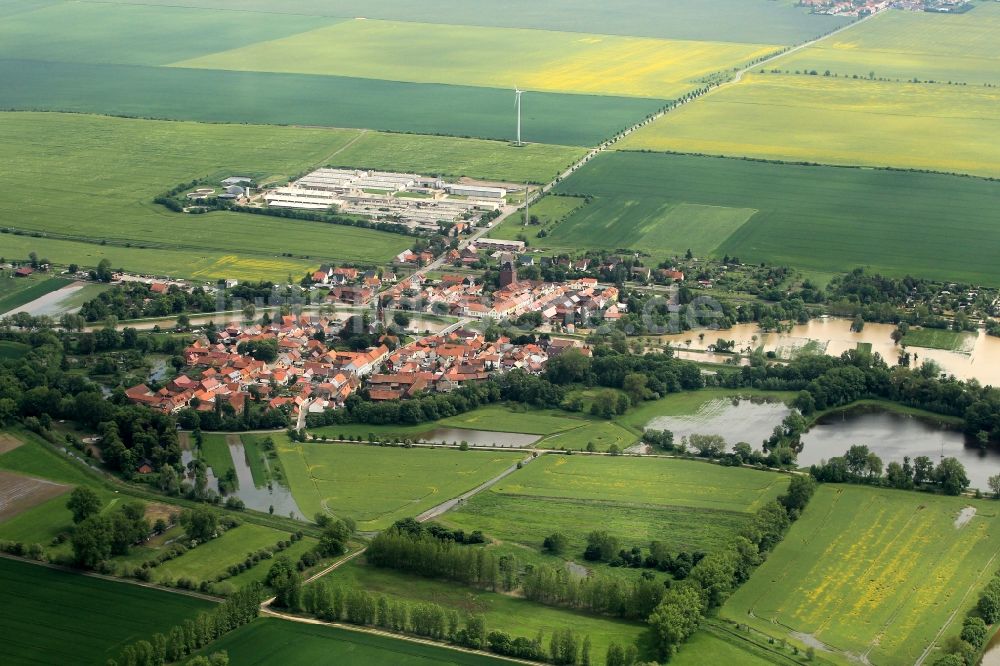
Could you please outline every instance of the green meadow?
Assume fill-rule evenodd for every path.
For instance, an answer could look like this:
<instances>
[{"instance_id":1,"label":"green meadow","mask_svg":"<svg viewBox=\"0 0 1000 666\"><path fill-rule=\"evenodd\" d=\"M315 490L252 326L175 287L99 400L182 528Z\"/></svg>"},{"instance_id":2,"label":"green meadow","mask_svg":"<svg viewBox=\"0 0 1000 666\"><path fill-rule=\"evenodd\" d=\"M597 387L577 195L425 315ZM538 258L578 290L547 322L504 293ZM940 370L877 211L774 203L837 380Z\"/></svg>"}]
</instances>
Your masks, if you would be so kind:
<instances>
[{"instance_id":1,"label":"green meadow","mask_svg":"<svg viewBox=\"0 0 1000 666\"><path fill-rule=\"evenodd\" d=\"M521 453L469 451L418 448L408 449L342 444L291 443L283 435L275 439L288 484L299 507L306 516L321 513L354 518L362 530L384 529L400 518L412 517L472 489L503 471L525 456Z\"/></svg>"},{"instance_id":2,"label":"green meadow","mask_svg":"<svg viewBox=\"0 0 1000 666\"><path fill-rule=\"evenodd\" d=\"M901 341L908 346L964 352L971 352L977 337L975 333L955 331L944 329L935 329L924 328L920 329L910 329Z\"/></svg>"},{"instance_id":3,"label":"green meadow","mask_svg":"<svg viewBox=\"0 0 1000 666\"><path fill-rule=\"evenodd\" d=\"M582 560L588 532L604 529L621 540L623 548L647 547L652 540L662 541L677 551L715 550L725 545L746 522L747 514L782 492L788 480L780 475L752 470L725 468L697 461L546 454L443 516L443 522L469 531L480 530L503 543L512 543L540 554L544 538L558 531L568 538L567 559Z\"/></svg>"},{"instance_id":4,"label":"green meadow","mask_svg":"<svg viewBox=\"0 0 1000 666\"><path fill-rule=\"evenodd\" d=\"M224 572L228 566L241 563L251 554L267 547L272 547L280 540L289 540L289 533L254 524L245 523L227 531L222 535L190 550L180 557L166 561L153 569L153 579L158 582L172 582L182 578L193 580L196 584L206 580L212 580L215 576ZM263 560L251 569L261 578L265 576L273 561ZM251 582L248 579L240 582Z\"/></svg>"},{"instance_id":5,"label":"green meadow","mask_svg":"<svg viewBox=\"0 0 1000 666\"><path fill-rule=\"evenodd\" d=\"M122 647L140 639L148 640L154 632L163 632L213 605L209 602L184 595L169 593L125 583L120 583L0 558L0 630L4 636L4 663L12 665L50 663L102 663L117 657Z\"/></svg>"},{"instance_id":6,"label":"green meadow","mask_svg":"<svg viewBox=\"0 0 1000 666\"><path fill-rule=\"evenodd\" d=\"M1000 192L1000 184L984 180L936 174L867 169L809 166L683 155L620 152L600 156L557 187L557 192L589 195L621 201L642 201L633 215L619 215L612 227L603 216L585 216L586 205L554 228L553 235L580 248L605 247L604 234L630 238L634 228L649 224L649 208L682 203L717 207L721 218L730 218L732 209L757 210L742 226L714 238L715 247L707 254L736 256L748 262L764 261L811 270L840 271L857 265L894 275L912 274L934 278L1000 284L993 259L1000 251L1000 215L993 203ZM666 240L657 245L647 242L634 248L658 257L668 256L678 248L709 240L699 229L671 240L668 227L657 233Z\"/></svg>"},{"instance_id":7,"label":"green meadow","mask_svg":"<svg viewBox=\"0 0 1000 666\"><path fill-rule=\"evenodd\" d=\"M582 156L584 151L579 148L541 144L531 144L518 148L507 142L424 135L365 132L327 160L331 165L410 172L423 174L505 181L543 183L549 182Z\"/></svg>"}]
</instances>

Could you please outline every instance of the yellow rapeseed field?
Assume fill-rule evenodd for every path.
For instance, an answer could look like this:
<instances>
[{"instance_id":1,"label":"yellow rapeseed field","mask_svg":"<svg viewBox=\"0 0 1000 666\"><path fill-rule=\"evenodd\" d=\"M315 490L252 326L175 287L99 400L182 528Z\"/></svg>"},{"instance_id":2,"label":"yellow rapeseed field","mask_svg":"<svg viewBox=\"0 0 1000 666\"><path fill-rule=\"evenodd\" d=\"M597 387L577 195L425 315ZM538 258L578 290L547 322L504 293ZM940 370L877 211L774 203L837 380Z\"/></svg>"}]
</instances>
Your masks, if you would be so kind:
<instances>
[{"instance_id":1,"label":"yellow rapeseed field","mask_svg":"<svg viewBox=\"0 0 1000 666\"><path fill-rule=\"evenodd\" d=\"M192 277L207 279L232 278L242 280L283 280L290 274L294 278L299 278L307 268L314 267L318 262L308 262L301 260L273 258L261 258L233 255L225 255L217 259L207 259L191 272Z\"/></svg>"},{"instance_id":2,"label":"yellow rapeseed field","mask_svg":"<svg viewBox=\"0 0 1000 666\"><path fill-rule=\"evenodd\" d=\"M753 74L735 84L683 106L626 138L620 146L624 149L646 149L848 165L889 166L1000 177L1000 153L994 147L1000 143L1000 89L995 88L879 82L806 75Z\"/></svg>"},{"instance_id":3,"label":"yellow rapeseed field","mask_svg":"<svg viewBox=\"0 0 1000 666\"><path fill-rule=\"evenodd\" d=\"M769 45L653 39L535 30L440 25L356 19L288 37L175 63L179 67L333 75L404 81L496 87L519 87L529 90L665 98L673 98L691 90L700 78L747 63L780 48Z\"/></svg>"}]
</instances>

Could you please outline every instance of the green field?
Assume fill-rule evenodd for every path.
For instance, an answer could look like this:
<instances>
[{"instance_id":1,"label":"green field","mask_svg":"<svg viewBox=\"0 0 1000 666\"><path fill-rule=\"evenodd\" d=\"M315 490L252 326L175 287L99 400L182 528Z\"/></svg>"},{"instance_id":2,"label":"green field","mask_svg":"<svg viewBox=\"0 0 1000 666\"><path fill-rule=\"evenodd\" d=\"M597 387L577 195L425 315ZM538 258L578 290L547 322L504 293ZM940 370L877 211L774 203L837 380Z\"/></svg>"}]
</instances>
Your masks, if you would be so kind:
<instances>
[{"instance_id":1,"label":"green field","mask_svg":"<svg viewBox=\"0 0 1000 666\"><path fill-rule=\"evenodd\" d=\"M270 469L270 465L263 460L267 454L262 447L261 443L268 435L242 435L240 438L244 446L245 455L255 486L260 487L266 486L273 478Z\"/></svg>"},{"instance_id":2,"label":"green field","mask_svg":"<svg viewBox=\"0 0 1000 666\"><path fill-rule=\"evenodd\" d=\"M264 179L286 177L321 162L358 135L356 131L344 130L208 125L59 114L5 113L0 128L0 161L4 175L0 211L20 228L77 240L107 241L108 245L86 246L96 255L140 248L169 252L158 266L168 261L174 266L169 274L206 278L252 272L258 278L279 278L298 267L318 264L323 258L372 262L383 262L412 243L404 236L344 226L225 213L196 216L178 215L152 203L153 197L180 182L196 178L223 177L239 171ZM4 236L55 260L69 249L54 243L51 254L48 239L22 236ZM117 257L126 268L146 272L156 270L131 253ZM282 254L291 253L300 261L291 261ZM231 233L232 225L239 225L240 234ZM34 196L21 196L30 189Z\"/></svg>"},{"instance_id":3,"label":"green field","mask_svg":"<svg viewBox=\"0 0 1000 666\"><path fill-rule=\"evenodd\" d=\"M425 175L439 175L504 181L548 183L584 154L577 148L539 144L531 144L518 148L506 142L434 136L365 132L356 140L327 160L332 165L419 173Z\"/></svg>"},{"instance_id":4,"label":"green field","mask_svg":"<svg viewBox=\"0 0 1000 666\"><path fill-rule=\"evenodd\" d=\"M221 434L205 434L198 454L208 467L211 467L216 478L222 478L231 470L235 471L234 465L227 441L227 435Z\"/></svg>"},{"instance_id":5,"label":"green field","mask_svg":"<svg viewBox=\"0 0 1000 666\"><path fill-rule=\"evenodd\" d=\"M885 12L845 32L783 58L773 65L784 70L816 70L821 73L828 71L841 77L870 77L873 72L876 78L963 83L973 85L1000 83L1000 52L996 47L996 39L1000 26L1000 8L993 3L980 3L974 11L944 15L924 12L896 11Z\"/></svg>"},{"instance_id":6,"label":"green field","mask_svg":"<svg viewBox=\"0 0 1000 666\"><path fill-rule=\"evenodd\" d=\"M711 41L793 44L829 31L847 22L844 18L810 14L807 10L795 7L793 0L718 0L708 5L701 0L677 0L667 3L650 3L639 0L623 0L612 5L602 0L576 0L570 13L559 7L527 0L508 0L501 11L487 11L481 4L446 0L429 0L416 4L403 0L382 0L376 4L359 0L187 0L185 6L351 18L362 16L372 19L444 23L458 25L509 27ZM114 0L126 4L159 4L158 0Z\"/></svg>"},{"instance_id":7,"label":"green field","mask_svg":"<svg viewBox=\"0 0 1000 666\"><path fill-rule=\"evenodd\" d=\"M22 357L30 351L30 346L22 343L7 341L0 341L0 361L10 359L17 359Z\"/></svg>"},{"instance_id":8,"label":"green field","mask_svg":"<svg viewBox=\"0 0 1000 666\"><path fill-rule=\"evenodd\" d=\"M544 245L545 241L538 241L538 233L543 229L550 230L550 225L558 224L571 215L575 210L584 205L584 198L557 196L545 196L542 200L530 207L529 215L538 216L539 225L524 225L523 215L514 215L509 217L502 223L488 234L489 238L512 240L523 238L533 247L538 243Z\"/></svg>"},{"instance_id":9,"label":"green field","mask_svg":"<svg viewBox=\"0 0 1000 666\"><path fill-rule=\"evenodd\" d=\"M190 69L131 65L16 60L0 60L0 85L4 90L4 108L18 110L45 110L218 123L290 125L331 128L365 128L390 131L510 140L516 135L511 91L491 88L414 83L345 77ZM524 109L524 141L573 146L592 146L661 108L661 100L573 94L535 93Z\"/></svg>"},{"instance_id":10,"label":"green field","mask_svg":"<svg viewBox=\"0 0 1000 666\"><path fill-rule=\"evenodd\" d=\"M579 249L580 238L588 237L588 246L601 249L641 249L654 248L659 254L682 255L689 249L701 256L709 254L718 246L719 240L733 234L756 213L753 209L671 202L655 196L649 198L607 195L598 197L573 212L566 221L556 225L547 237L535 241L534 246L569 251ZM572 181L568 181L567 188L573 187Z\"/></svg>"},{"instance_id":11,"label":"green field","mask_svg":"<svg viewBox=\"0 0 1000 666\"><path fill-rule=\"evenodd\" d=\"M552 631L559 628L570 628L582 635L589 635L592 642L592 658L595 663L602 663L608 646L612 641L622 645L634 642L650 657L649 641L652 635L647 627L641 624L542 605L516 597L408 575L395 571L367 566L358 559L324 577L328 583L362 588L374 594L413 603L428 602L459 610L462 614L475 613L485 616L488 631L497 630L506 632L513 637L520 636L534 638L540 629L544 633L543 644L547 647Z\"/></svg>"},{"instance_id":12,"label":"green field","mask_svg":"<svg viewBox=\"0 0 1000 666\"><path fill-rule=\"evenodd\" d=\"M336 444L295 444L282 437L275 437L281 462L294 497L303 514L311 515L322 512L355 518L361 530L382 529L402 518L411 517L459 495L496 475L523 457L521 453L465 451L438 449L408 449Z\"/></svg>"},{"instance_id":13,"label":"green field","mask_svg":"<svg viewBox=\"0 0 1000 666\"><path fill-rule=\"evenodd\" d=\"M457 666L483 666L505 664L510 662L435 646L331 627L304 624L272 618L260 618L251 624L240 628L212 644L202 652L207 656L218 651L228 652L230 663L242 666L263 666L279 662L291 666L313 666L318 663L366 664L372 666L430 666L438 664L453 664Z\"/></svg>"},{"instance_id":14,"label":"green field","mask_svg":"<svg viewBox=\"0 0 1000 666\"><path fill-rule=\"evenodd\" d=\"M192 597L158 591L130 584L113 582L0 558L0 631L4 636L4 664L104 663L111 658L116 658L123 645L142 639L149 639L154 632L166 630L201 611L209 609L213 604Z\"/></svg>"},{"instance_id":15,"label":"green field","mask_svg":"<svg viewBox=\"0 0 1000 666\"><path fill-rule=\"evenodd\" d=\"M151 65L165 65L175 61L216 51L279 38L334 23L336 19L284 14L261 15L250 12L237 12L176 7L83 2L59 2L7 17L0 26L0 59Z\"/></svg>"},{"instance_id":16,"label":"green field","mask_svg":"<svg viewBox=\"0 0 1000 666\"><path fill-rule=\"evenodd\" d=\"M747 514L778 495L786 486L786 478L776 474L720 467L700 462L678 460L546 455L444 515L443 522L470 531L480 529L491 537L540 553L544 537L559 531L570 539L566 558L581 560L588 532L602 528L620 539L624 548L635 546L646 547L656 539L679 551L714 550L724 546L745 523Z\"/></svg>"},{"instance_id":17,"label":"green field","mask_svg":"<svg viewBox=\"0 0 1000 666\"><path fill-rule=\"evenodd\" d=\"M725 42L669 40L522 29L491 28L357 19L282 38L173 63L177 67L343 76L415 82L481 86L504 89L518 87L531 91L565 92L673 99L686 93L702 78L755 60L778 50L779 46Z\"/></svg>"},{"instance_id":18,"label":"green field","mask_svg":"<svg viewBox=\"0 0 1000 666\"><path fill-rule=\"evenodd\" d=\"M581 451L587 449L589 444L593 444L597 451L607 452L613 444L623 451L638 440L635 434L615 423L595 419L587 421L579 427L547 436L538 441L534 446L541 448L559 450L563 449Z\"/></svg>"},{"instance_id":19,"label":"green field","mask_svg":"<svg viewBox=\"0 0 1000 666\"><path fill-rule=\"evenodd\" d=\"M789 74L756 74L745 76L740 83L687 104L627 137L620 145L624 149L667 151L849 165L903 168L991 176L1000 176L1000 158L990 147L1000 140L1000 90L993 88L885 82Z\"/></svg>"},{"instance_id":20,"label":"green field","mask_svg":"<svg viewBox=\"0 0 1000 666\"><path fill-rule=\"evenodd\" d=\"M0 315L8 312L12 312L24 305L38 298L68 285L70 281L65 279L37 273L26 277L15 277L11 274L0 274ZM5 243L4 252L10 252Z\"/></svg>"},{"instance_id":21,"label":"green field","mask_svg":"<svg viewBox=\"0 0 1000 666\"><path fill-rule=\"evenodd\" d=\"M932 278L999 284L1000 278L993 259L1000 251L1000 210L993 204L1000 193L1000 184L977 179L932 174L778 164L707 157L622 152L602 155L557 187L560 192L588 194L627 201L643 201L643 210L658 204L685 203L760 211L733 233L716 237L715 256L726 254L751 262L764 261L812 270L841 271L850 266L865 266L894 275L916 275ZM564 232L561 238L581 249L605 244L595 231L629 237L631 226L643 224L647 218L642 213L633 218L619 217L618 229L608 230L602 218L594 218L590 226L575 224L573 234ZM671 246L644 245L636 247L657 257L670 254L671 248L704 238L700 232L672 240L663 232ZM574 222L572 217L553 232Z\"/></svg>"},{"instance_id":22,"label":"green field","mask_svg":"<svg viewBox=\"0 0 1000 666\"><path fill-rule=\"evenodd\" d=\"M977 337L975 333L954 331L945 329L939 329L915 328L908 331L902 341L907 346L946 350L950 351L971 352Z\"/></svg>"},{"instance_id":23,"label":"green field","mask_svg":"<svg viewBox=\"0 0 1000 666\"><path fill-rule=\"evenodd\" d=\"M187 578L199 583L204 580L210 580L226 570L228 566L242 562L250 554L263 548L273 546L280 540L289 540L289 533L255 524L245 523L227 531L221 536L198 546L179 557L165 562L153 569L153 579L158 582L170 582L182 578ZM257 563L253 570L261 569L261 579L265 576L272 562L267 560Z\"/></svg>"},{"instance_id":24,"label":"green field","mask_svg":"<svg viewBox=\"0 0 1000 666\"><path fill-rule=\"evenodd\" d=\"M830 646L846 662L846 653L865 656L875 665L912 664L947 623L943 637L955 635L961 630L961 614L949 622L953 611L963 612L977 601L979 589L997 568L995 559L1000 550L1000 532L997 528L997 507L991 502L862 487L822 485L799 520L765 562L722 608L721 617L750 624L769 635L794 640L807 635ZM978 511L968 524L956 528L955 521L964 507L973 507Z\"/></svg>"},{"instance_id":25,"label":"green field","mask_svg":"<svg viewBox=\"0 0 1000 666\"><path fill-rule=\"evenodd\" d=\"M491 405L438 421L437 425L478 430L547 435L581 426L581 420L557 410L538 410L522 411L501 405Z\"/></svg>"},{"instance_id":26,"label":"green field","mask_svg":"<svg viewBox=\"0 0 1000 666\"><path fill-rule=\"evenodd\" d=\"M703 627L682 646L678 654L670 660L671 666L702 666L706 664L731 664L735 666L772 666L776 664L793 664L797 662L780 656L775 648L753 645L730 634L711 627Z\"/></svg>"},{"instance_id":27,"label":"green field","mask_svg":"<svg viewBox=\"0 0 1000 666\"><path fill-rule=\"evenodd\" d=\"M38 435L26 430L19 428L0 432L8 433L25 443L21 446L0 455L0 468L29 476L33 476L71 485L79 485L94 484L96 477L85 469L83 465L53 451L46 446Z\"/></svg>"}]
</instances>

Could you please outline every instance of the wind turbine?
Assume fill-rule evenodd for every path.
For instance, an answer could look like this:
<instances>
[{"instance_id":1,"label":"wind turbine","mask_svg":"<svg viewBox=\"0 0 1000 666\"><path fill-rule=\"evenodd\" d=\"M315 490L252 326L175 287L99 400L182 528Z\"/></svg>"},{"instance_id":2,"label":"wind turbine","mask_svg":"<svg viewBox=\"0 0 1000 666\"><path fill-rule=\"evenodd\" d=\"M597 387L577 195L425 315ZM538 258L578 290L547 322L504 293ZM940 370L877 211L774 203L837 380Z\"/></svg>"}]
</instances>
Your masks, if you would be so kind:
<instances>
[{"instance_id":1,"label":"wind turbine","mask_svg":"<svg viewBox=\"0 0 1000 666\"><path fill-rule=\"evenodd\" d=\"M521 135L521 99L524 92L515 86L515 102L517 113L517 135L515 145L519 147L523 146Z\"/></svg>"}]
</instances>

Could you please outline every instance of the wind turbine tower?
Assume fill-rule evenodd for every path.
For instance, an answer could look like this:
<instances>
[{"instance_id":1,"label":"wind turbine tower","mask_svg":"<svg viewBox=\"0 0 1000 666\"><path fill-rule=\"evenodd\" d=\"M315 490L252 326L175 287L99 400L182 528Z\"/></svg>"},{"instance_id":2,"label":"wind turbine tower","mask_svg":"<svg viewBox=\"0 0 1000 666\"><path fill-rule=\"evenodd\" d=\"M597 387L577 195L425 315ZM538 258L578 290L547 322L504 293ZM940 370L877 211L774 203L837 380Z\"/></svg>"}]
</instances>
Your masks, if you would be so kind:
<instances>
[{"instance_id":1,"label":"wind turbine tower","mask_svg":"<svg viewBox=\"0 0 1000 666\"><path fill-rule=\"evenodd\" d=\"M524 92L515 86L515 101L517 116L517 132L515 145L519 147L523 146L521 131L521 99Z\"/></svg>"}]
</instances>

